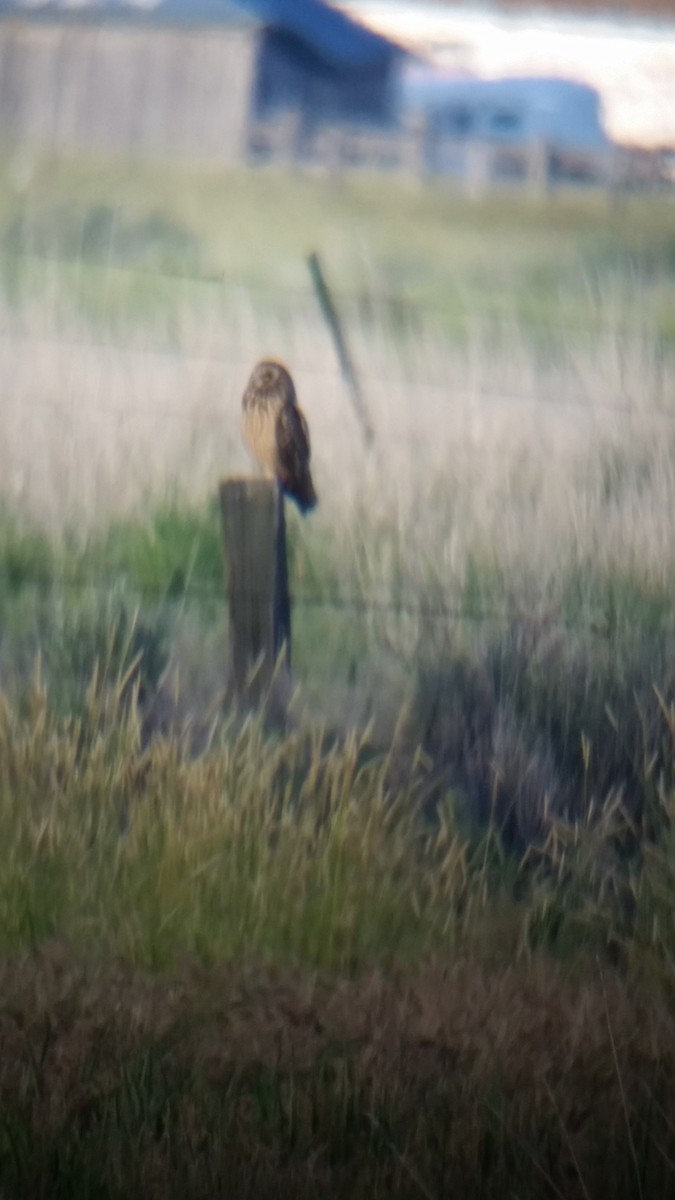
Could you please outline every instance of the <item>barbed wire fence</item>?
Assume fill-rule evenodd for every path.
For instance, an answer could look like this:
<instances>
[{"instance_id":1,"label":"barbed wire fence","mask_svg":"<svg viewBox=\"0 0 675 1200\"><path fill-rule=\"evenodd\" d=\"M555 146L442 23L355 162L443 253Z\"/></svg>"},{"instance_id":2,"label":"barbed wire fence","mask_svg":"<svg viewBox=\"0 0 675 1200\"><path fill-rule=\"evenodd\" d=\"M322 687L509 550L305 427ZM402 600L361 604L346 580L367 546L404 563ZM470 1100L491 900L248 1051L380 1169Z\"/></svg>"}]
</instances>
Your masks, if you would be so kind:
<instances>
[{"instance_id":1,"label":"barbed wire fence","mask_svg":"<svg viewBox=\"0 0 675 1200\"><path fill-rule=\"evenodd\" d=\"M570 311L554 312L549 316L519 311L518 306L490 295L480 296L480 315L467 304L459 303L452 315L433 298L400 296L365 288L358 293L343 291L333 292L345 323L382 321L398 329L428 321L447 338L463 339L469 326L481 325L492 338L500 329L508 335L515 326L525 327L534 346L541 337L545 348L566 343L571 336L589 340L608 339L613 345L639 343L645 338L632 315L631 322L601 316L581 317ZM310 288L236 277L223 270L213 272L131 264L90 257L41 254L0 247L0 261L60 268L89 269L164 282L217 287L235 298L252 295L271 300L275 306L292 304L299 316L316 309L316 293ZM220 353L211 345L173 345L167 340L148 341L145 330L142 343L94 334L48 333L22 323L13 310L0 325L0 342L7 344L43 344L117 353L133 357L222 363L243 368L248 365L248 358L234 358L231 349ZM414 375L405 373L397 362L395 371L370 371L359 364L359 378L368 383L389 384L411 382L430 390L446 390L447 382L434 374L423 374L415 366ZM664 404L634 406L616 399L592 402L593 409L607 409L618 415L652 415L675 422L675 404L670 396ZM481 399L497 402L544 403L529 394L501 388L481 392ZM650 329L649 338L662 361L675 360L675 344L669 335ZM557 397L551 407L590 407L587 395ZM303 374L323 378L335 376L335 370L304 361ZM198 420L199 414L163 408L162 419ZM202 411L202 416L219 416L220 410ZM117 406L109 410L117 414L124 412ZM40 398L31 398L30 403L40 405ZM80 407L92 408L90 400ZM453 393L461 401L462 391Z\"/></svg>"},{"instance_id":2,"label":"barbed wire fence","mask_svg":"<svg viewBox=\"0 0 675 1200\"><path fill-rule=\"evenodd\" d=\"M19 562L8 566L6 549L1 547L0 580L4 589L28 586L47 597L59 590L74 593L96 592L113 596L125 577L131 592L147 604L196 603L226 603L222 585L199 578L189 569L158 584L147 584L129 569L111 573L74 569L55 558L51 568ZM422 622L463 622L501 624L524 619L523 607L505 604L455 602L436 599L430 603L415 595L392 595L390 590L350 593L345 590L308 589L297 585L292 590L293 607L336 613L351 617L395 617ZM237 279L224 271L191 270L124 263L93 257L41 254L6 248L0 250L0 260L18 267L90 269L170 283L226 288L234 295L251 293L275 304L281 299L303 313L317 307L313 287L283 286L279 283ZM248 358L234 358L230 349L220 352L212 345L170 345L169 340L137 343L98 333L46 332L32 328L11 310L0 324L0 342L8 346L47 343L80 351L111 352L133 358L155 356L172 360L226 363L242 371L250 365ZM336 292L335 301L347 325L354 320L382 320L414 327L429 321L449 321L448 314L441 314L438 303L427 298L394 296L365 289L362 293ZM622 399L590 400L581 393L547 402L534 395L494 389L478 391L478 399L489 404L519 404L559 410L563 408L605 411L618 419L653 420L675 429L675 398L665 397L663 403L636 406ZM217 407L188 411L178 407L134 404L129 407L89 398L59 402L33 394L21 400L25 406L69 413L101 411L121 419L144 412L150 418L189 424L193 427L222 419L222 409ZM530 319L533 335L618 340L635 336L635 327L598 317L588 323L568 312L552 328L542 319ZM605 639L614 635L618 628L605 612L590 612L582 616L559 613L558 625ZM365 390L372 384L402 384L401 374L359 367L358 377ZM522 315L499 302L489 303L481 315L485 323L518 321ZM414 371L414 383L430 392L447 393L447 383L434 375ZM334 378L338 370L305 362L303 372L318 379ZM468 316L460 311L449 322L457 336L465 329ZM476 391L453 394L459 403L476 397ZM665 343L660 349L666 361L675 350ZM670 629L673 625L673 613L663 615Z\"/></svg>"}]
</instances>

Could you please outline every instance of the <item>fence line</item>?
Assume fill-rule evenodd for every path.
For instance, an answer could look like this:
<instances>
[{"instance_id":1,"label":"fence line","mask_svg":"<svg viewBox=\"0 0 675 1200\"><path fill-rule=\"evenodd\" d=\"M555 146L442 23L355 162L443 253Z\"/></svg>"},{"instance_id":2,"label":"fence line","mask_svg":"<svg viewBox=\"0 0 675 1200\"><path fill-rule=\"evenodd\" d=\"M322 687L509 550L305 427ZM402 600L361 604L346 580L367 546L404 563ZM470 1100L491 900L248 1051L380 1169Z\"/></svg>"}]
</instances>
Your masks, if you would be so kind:
<instances>
[{"instance_id":1,"label":"fence line","mask_svg":"<svg viewBox=\"0 0 675 1200\"><path fill-rule=\"evenodd\" d=\"M118 341L110 338L97 338L35 332L26 328L0 326L0 341L12 343L30 342L35 343L44 343L50 346L69 346L80 349L90 349L100 351L112 351L123 354L195 361L225 362L234 365L246 365L248 359L232 357L231 353L220 353L211 349L185 346L177 348L166 343L159 342L142 344ZM390 383L402 380L400 372L390 374L378 372L372 379ZM304 368L306 372L326 375L327 371L311 366ZM417 376L415 382L434 382L434 376ZM618 330L615 338L608 329L605 335L615 341L619 339ZM368 374L359 369L359 377L366 378ZM639 343L643 340L638 333L634 340ZM672 357L675 364L675 343L672 352ZM590 337L594 336L593 331L587 331ZM626 344L625 338L621 338L622 345ZM490 344L494 348L494 339Z\"/></svg>"},{"instance_id":2,"label":"fence line","mask_svg":"<svg viewBox=\"0 0 675 1200\"><path fill-rule=\"evenodd\" d=\"M477 402L491 404L516 404L538 409L542 413L571 409L584 411L590 415L607 412L627 420L637 418L675 424L675 406L635 405L628 402L590 400L581 393L552 401L536 395L518 392L494 391L481 388L458 388L445 381L432 377L366 372L359 370L359 378L363 383L424 389L451 399L453 403L469 408ZM191 412L168 407L144 406L137 403L125 407L98 402L76 403L29 395L21 397L21 408L42 409L67 415L87 413L105 413L123 420L141 415L160 420L173 420L197 426L225 419L227 415L227 407L200 408ZM106 351L132 356L165 357L190 362L209 362L226 364L244 372L251 367L250 357L239 358L211 353L188 353L180 351L138 347L80 339L36 338L25 335L20 340ZM338 380L340 372L303 364L297 372L324 380ZM388 429L386 441L410 443L411 431L398 434ZM18 339L0 328L0 341L12 343Z\"/></svg>"},{"instance_id":3,"label":"fence line","mask_svg":"<svg viewBox=\"0 0 675 1200\"><path fill-rule=\"evenodd\" d=\"M480 607L451 604L428 604L368 596L315 594L299 592L291 594L292 606L300 608L356 616L376 615L445 623L454 621L481 624L518 623L532 618L531 610L517 606ZM50 576L39 572L21 571L21 578L4 566L0 566L0 580L17 593L24 587L32 587L45 596L51 595L60 588L78 593L95 592L110 596L121 596L121 583L131 591L131 598L139 597L146 601L179 607L190 601L212 601L227 606L223 586L189 582L174 592L169 584L162 588L131 580L126 576L65 574L57 572ZM607 611L603 609L589 614L587 619L573 619L563 614L556 614L553 623L555 627L589 634L601 640L611 640L620 623L609 619ZM671 623L675 622L675 615L670 609L666 615ZM659 624L663 632L667 631L668 621L664 619Z\"/></svg>"},{"instance_id":4,"label":"fence line","mask_svg":"<svg viewBox=\"0 0 675 1200\"><path fill-rule=\"evenodd\" d=\"M316 307L316 296L311 287L294 287L276 282L228 278L227 268L212 272L184 271L117 262L104 258L41 254L0 248L0 260L36 263L61 267L92 269L160 280L231 288L232 292L254 293L287 299L291 298L312 308ZM360 312L366 307L396 310L401 314L418 311L443 315L445 311L439 303L431 298L413 297L366 290L360 293L341 292L332 288L333 297L340 305ZM553 317L556 330L584 332L590 336L605 335L612 337L634 333L634 325L624 322L597 321L591 326L587 320L575 319L571 314L557 315ZM530 321L531 317L499 304L492 307L493 301L483 298L480 302L482 311L478 314L464 311L471 319L503 317L509 320L525 319ZM532 328L549 329L533 320ZM462 331L462 320L457 320L457 330Z\"/></svg>"}]
</instances>

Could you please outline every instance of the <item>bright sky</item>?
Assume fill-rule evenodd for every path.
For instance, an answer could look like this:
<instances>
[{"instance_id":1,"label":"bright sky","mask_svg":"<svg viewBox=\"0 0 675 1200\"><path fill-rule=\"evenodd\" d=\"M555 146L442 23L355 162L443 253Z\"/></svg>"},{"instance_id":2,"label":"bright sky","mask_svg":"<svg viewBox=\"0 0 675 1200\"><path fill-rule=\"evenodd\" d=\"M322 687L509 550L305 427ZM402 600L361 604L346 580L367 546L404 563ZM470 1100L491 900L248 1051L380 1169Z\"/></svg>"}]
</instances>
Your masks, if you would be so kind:
<instances>
[{"instance_id":1,"label":"bright sky","mask_svg":"<svg viewBox=\"0 0 675 1200\"><path fill-rule=\"evenodd\" d=\"M433 4L406 4L404 0L339 0L339 6L376 28L416 48L426 50L439 64L467 68L485 77L531 73L560 74L594 85L602 95L607 132L616 140L647 145L675 144L675 0L673 21L553 15L534 9L518 13L499 13L486 6L447 7Z\"/></svg>"}]
</instances>

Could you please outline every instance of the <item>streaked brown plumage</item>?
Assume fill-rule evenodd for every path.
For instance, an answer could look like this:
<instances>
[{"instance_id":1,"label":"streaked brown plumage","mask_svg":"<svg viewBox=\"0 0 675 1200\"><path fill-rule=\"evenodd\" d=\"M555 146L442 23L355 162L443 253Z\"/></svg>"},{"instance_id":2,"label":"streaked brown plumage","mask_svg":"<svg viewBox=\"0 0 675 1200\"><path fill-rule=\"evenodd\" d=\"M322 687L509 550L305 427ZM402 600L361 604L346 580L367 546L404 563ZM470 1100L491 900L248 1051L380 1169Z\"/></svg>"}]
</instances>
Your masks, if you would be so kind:
<instances>
[{"instance_id":1,"label":"streaked brown plumage","mask_svg":"<svg viewBox=\"0 0 675 1200\"><path fill-rule=\"evenodd\" d=\"M277 480L285 493L294 499L302 513L313 508L317 502L310 469L310 442L307 422L297 402L294 384L288 370L280 363L264 359L254 368L243 397L243 434L249 450L268 478Z\"/></svg>"}]
</instances>

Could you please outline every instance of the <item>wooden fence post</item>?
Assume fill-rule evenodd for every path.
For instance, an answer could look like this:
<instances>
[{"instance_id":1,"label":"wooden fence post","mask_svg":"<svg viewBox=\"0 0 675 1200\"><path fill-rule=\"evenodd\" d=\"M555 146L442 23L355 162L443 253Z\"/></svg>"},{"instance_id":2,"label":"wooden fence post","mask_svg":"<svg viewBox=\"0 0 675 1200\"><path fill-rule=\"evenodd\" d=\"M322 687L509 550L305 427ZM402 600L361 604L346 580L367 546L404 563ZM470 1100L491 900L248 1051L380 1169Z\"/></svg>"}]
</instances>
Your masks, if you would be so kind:
<instances>
[{"instance_id":1,"label":"wooden fence post","mask_svg":"<svg viewBox=\"0 0 675 1200\"><path fill-rule=\"evenodd\" d=\"M431 133L428 119L425 114L415 112L411 115L406 122L405 128L400 137L400 158L402 167L415 177L423 181L430 173L431 164L429 160L429 152L431 141Z\"/></svg>"},{"instance_id":2,"label":"wooden fence post","mask_svg":"<svg viewBox=\"0 0 675 1200\"><path fill-rule=\"evenodd\" d=\"M303 139L305 135L301 114L296 109L282 113L270 122L269 127L271 131L272 157L275 162L294 168L298 165L301 156Z\"/></svg>"},{"instance_id":3,"label":"wooden fence post","mask_svg":"<svg viewBox=\"0 0 675 1200\"><path fill-rule=\"evenodd\" d=\"M239 708L257 707L267 699L276 669L290 671L291 618L287 566L284 497L276 482L259 479L227 479L220 483L220 501L226 569L226 584L229 613L229 670L228 693Z\"/></svg>"},{"instance_id":4,"label":"wooden fence post","mask_svg":"<svg viewBox=\"0 0 675 1200\"><path fill-rule=\"evenodd\" d=\"M487 142L471 139L466 143L465 152L465 190L467 197L473 200L479 200L484 199L491 184L491 176L493 152L491 146Z\"/></svg>"},{"instance_id":5,"label":"wooden fence post","mask_svg":"<svg viewBox=\"0 0 675 1200\"><path fill-rule=\"evenodd\" d=\"M361 427L366 447L370 448L374 441L374 433L369 417L357 374L349 352L339 316L326 281L318 254L312 251L307 258L308 268L321 310L332 336L343 376L348 385L353 405Z\"/></svg>"},{"instance_id":6,"label":"wooden fence post","mask_svg":"<svg viewBox=\"0 0 675 1200\"><path fill-rule=\"evenodd\" d=\"M527 156L527 175L529 190L532 197L537 200L545 198L550 190L551 182L551 166L549 146L543 138L537 138L528 149Z\"/></svg>"}]
</instances>

